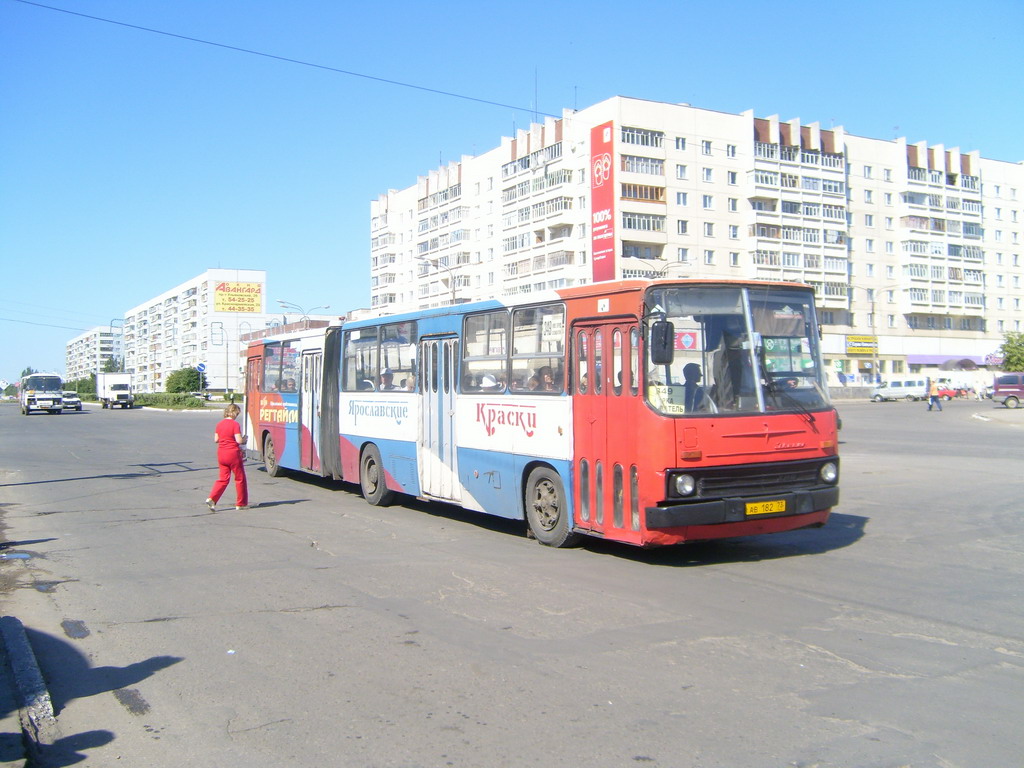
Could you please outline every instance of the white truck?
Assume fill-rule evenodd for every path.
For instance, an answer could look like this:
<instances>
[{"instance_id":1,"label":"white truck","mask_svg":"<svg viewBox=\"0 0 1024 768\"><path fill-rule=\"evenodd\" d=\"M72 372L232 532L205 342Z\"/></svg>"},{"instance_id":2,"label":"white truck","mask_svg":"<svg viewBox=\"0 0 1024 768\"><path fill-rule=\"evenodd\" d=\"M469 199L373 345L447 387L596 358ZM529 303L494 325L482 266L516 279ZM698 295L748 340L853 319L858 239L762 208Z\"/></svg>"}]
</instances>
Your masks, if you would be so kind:
<instances>
[{"instance_id":1,"label":"white truck","mask_svg":"<svg viewBox=\"0 0 1024 768\"><path fill-rule=\"evenodd\" d=\"M21 378L20 395L21 411L23 415L28 415L34 410L44 410L50 413L60 413L63 407L63 383L60 375L36 373Z\"/></svg>"},{"instance_id":2,"label":"white truck","mask_svg":"<svg viewBox=\"0 0 1024 768\"><path fill-rule=\"evenodd\" d=\"M96 373L96 381L97 397L103 408L132 408L134 404L132 373Z\"/></svg>"}]
</instances>

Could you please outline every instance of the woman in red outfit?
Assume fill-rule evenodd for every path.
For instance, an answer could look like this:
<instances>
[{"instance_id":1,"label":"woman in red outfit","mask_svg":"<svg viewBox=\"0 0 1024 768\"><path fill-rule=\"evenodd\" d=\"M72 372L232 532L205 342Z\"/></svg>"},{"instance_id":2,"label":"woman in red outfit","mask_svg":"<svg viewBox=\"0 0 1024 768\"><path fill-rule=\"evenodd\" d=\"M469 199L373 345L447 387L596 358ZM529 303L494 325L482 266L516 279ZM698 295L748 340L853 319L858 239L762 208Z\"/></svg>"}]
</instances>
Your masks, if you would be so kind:
<instances>
[{"instance_id":1,"label":"woman in red outfit","mask_svg":"<svg viewBox=\"0 0 1024 768\"><path fill-rule=\"evenodd\" d=\"M234 473L236 489L236 510L248 509L248 498L247 483L244 465L244 445L247 437L242 434L236 419L241 409L233 403L224 410L224 417L216 426L213 439L218 444L217 455L220 472L218 479L214 484L206 503L211 510L215 510L216 505L226 489L230 481L231 474Z\"/></svg>"}]
</instances>

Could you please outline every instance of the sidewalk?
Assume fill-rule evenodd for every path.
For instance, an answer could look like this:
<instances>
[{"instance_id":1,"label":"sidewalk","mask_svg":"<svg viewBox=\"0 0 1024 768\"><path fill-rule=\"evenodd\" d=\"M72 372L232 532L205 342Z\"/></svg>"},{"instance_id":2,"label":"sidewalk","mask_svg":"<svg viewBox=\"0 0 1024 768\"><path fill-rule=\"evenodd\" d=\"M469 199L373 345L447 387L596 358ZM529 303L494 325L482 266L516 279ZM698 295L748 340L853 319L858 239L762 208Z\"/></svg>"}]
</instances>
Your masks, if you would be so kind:
<instances>
[{"instance_id":1,"label":"sidewalk","mask_svg":"<svg viewBox=\"0 0 1024 768\"><path fill-rule=\"evenodd\" d=\"M54 743L59 737L50 697L23 625L16 617L2 616L0 622L0 703L3 708L0 714L0 765L24 767L29 756L38 756L40 747Z\"/></svg>"}]
</instances>

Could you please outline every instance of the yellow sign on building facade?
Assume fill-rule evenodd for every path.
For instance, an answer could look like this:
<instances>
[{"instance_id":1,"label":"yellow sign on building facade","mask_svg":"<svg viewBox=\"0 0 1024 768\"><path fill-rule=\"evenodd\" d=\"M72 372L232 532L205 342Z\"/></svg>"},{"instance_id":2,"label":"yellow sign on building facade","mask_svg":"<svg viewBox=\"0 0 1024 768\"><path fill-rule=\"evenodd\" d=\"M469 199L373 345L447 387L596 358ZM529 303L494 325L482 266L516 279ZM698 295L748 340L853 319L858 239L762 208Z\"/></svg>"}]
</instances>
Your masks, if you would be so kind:
<instances>
[{"instance_id":1,"label":"yellow sign on building facade","mask_svg":"<svg viewBox=\"0 0 1024 768\"><path fill-rule=\"evenodd\" d=\"M216 284L214 290L214 312L236 312L257 313L262 312L262 284L254 282L223 282Z\"/></svg>"},{"instance_id":2,"label":"yellow sign on building facade","mask_svg":"<svg viewBox=\"0 0 1024 768\"><path fill-rule=\"evenodd\" d=\"M877 354L878 346L877 336L869 335L846 335L846 353L850 355L873 355Z\"/></svg>"}]
</instances>

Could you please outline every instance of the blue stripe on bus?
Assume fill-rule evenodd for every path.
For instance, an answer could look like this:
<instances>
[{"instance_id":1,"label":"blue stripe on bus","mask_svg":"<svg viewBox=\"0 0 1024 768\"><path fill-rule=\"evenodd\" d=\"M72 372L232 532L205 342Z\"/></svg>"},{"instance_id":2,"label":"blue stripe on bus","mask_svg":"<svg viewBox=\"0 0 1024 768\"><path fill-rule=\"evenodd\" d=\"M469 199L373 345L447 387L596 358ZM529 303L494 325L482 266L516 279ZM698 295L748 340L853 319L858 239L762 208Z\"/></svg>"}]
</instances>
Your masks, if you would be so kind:
<instances>
[{"instance_id":1,"label":"blue stripe on bus","mask_svg":"<svg viewBox=\"0 0 1024 768\"><path fill-rule=\"evenodd\" d=\"M468 496L475 500L486 513L510 519L525 519L525 511L522 501L522 488L528 478L524 476L525 468L532 463L549 464L559 475L562 481L564 494L563 501L567 510L573 510L572 496L571 461L562 459L540 458L534 456L466 448L458 448L459 480ZM473 503L470 498L463 498L463 507Z\"/></svg>"},{"instance_id":2,"label":"blue stripe on bus","mask_svg":"<svg viewBox=\"0 0 1024 768\"><path fill-rule=\"evenodd\" d=\"M417 444L413 441L378 439L352 434L342 434L342 438L358 448L372 442L378 449L387 478L388 488L414 496L420 496L420 487L417 466ZM346 478L358 483L359 477Z\"/></svg>"}]
</instances>

